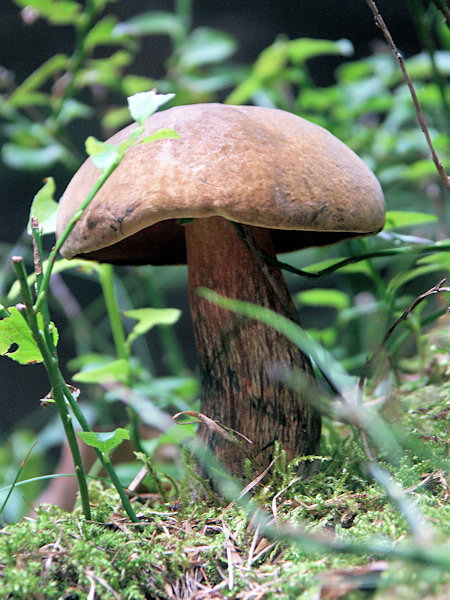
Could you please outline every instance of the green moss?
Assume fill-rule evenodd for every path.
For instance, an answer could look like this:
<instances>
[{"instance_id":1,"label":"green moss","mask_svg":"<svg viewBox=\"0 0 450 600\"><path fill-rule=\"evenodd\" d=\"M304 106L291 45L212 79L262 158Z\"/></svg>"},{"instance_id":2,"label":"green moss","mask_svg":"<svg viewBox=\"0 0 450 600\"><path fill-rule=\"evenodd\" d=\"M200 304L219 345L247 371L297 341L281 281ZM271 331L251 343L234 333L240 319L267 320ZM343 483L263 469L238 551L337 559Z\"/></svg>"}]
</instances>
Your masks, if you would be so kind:
<instances>
[{"instance_id":1,"label":"green moss","mask_svg":"<svg viewBox=\"0 0 450 600\"><path fill-rule=\"evenodd\" d=\"M441 600L448 596L450 561L450 521L449 488L444 467L447 459L446 424L441 416L448 406L449 386L431 386L409 393L397 393L386 407L387 421L394 431L412 433L399 460L389 463L389 456L379 455L380 466L389 471L402 486L409 500L421 514L429 541L425 545L430 561L419 555L420 565L404 556L403 561L380 553L379 541L399 550L423 549L401 505L393 506L382 486L366 475L364 451L358 439L344 427L327 424L322 441L322 460L316 462L314 475L300 480L296 474L296 464L284 465L282 456L269 481L255 489L252 504L262 508L275 527L275 538L256 530L243 507L215 502L211 497L196 500L190 491L190 474L180 487L182 492L172 505L164 504L152 495L152 502L135 501L135 509L142 522L137 525L129 522L118 509L119 499L115 491L95 481L90 486L93 520L88 522L76 510L72 515L52 506L42 506L35 519L27 519L3 529L0 535L0 597L10 600L82 600L95 592L95 598L109 600L119 597L124 600L183 598L206 589L230 598L249 597L312 600L320 595L321 586L335 577L351 582L366 566L368 575L360 575L363 587L372 585L377 600L385 597L418 599L429 596ZM277 540L276 527L310 532L330 542L341 541L351 545L346 553L326 545L320 550L301 535L293 543ZM367 598L367 592L357 589L359 584L345 598ZM370 566L382 560L381 572L370 572Z\"/></svg>"}]
</instances>

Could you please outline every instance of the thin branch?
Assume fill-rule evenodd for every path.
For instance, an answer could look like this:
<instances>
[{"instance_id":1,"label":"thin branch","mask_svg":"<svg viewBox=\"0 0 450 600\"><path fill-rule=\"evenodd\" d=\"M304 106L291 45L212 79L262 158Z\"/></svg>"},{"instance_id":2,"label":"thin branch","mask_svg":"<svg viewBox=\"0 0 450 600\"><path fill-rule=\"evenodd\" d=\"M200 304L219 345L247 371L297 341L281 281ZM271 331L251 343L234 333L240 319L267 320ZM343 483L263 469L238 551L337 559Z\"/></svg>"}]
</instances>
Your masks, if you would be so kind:
<instances>
[{"instance_id":1,"label":"thin branch","mask_svg":"<svg viewBox=\"0 0 450 600\"><path fill-rule=\"evenodd\" d=\"M404 255L411 256L414 254L426 254L434 252L444 252L450 250L450 243L445 240L425 245L408 245L400 247L388 248L374 251L340 260L325 268L315 272L302 270L268 256L264 254L264 258L267 262L278 266L279 268L307 278L314 279L323 277L329 275L335 271L348 265L353 264L373 258L378 258L391 256Z\"/></svg>"},{"instance_id":2,"label":"thin branch","mask_svg":"<svg viewBox=\"0 0 450 600\"><path fill-rule=\"evenodd\" d=\"M450 178L446 173L443 166L434 149L421 106L411 79L407 71L404 60L393 39L380 13L374 0L366 0L373 13L376 23L380 28L387 42L398 62L401 70L410 92L414 105L416 114L421 128L424 134L434 163L442 180L448 191L450 191Z\"/></svg>"},{"instance_id":3,"label":"thin branch","mask_svg":"<svg viewBox=\"0 0 450 600\"><path fill-rule=\"evenodd\" d=\"M376 348L371 357L367 359L359 380L359 388L362 392L367 376L367 373L369 368L382 351L393 332L400 323L408 318L409 314L423 301L430 296L437 293L450 292L450 287L442 287L446 280L446 278L441 280L434 286L419 296L406 308L402 314L392 325L377 348Z\"/></svg>"}]
</instances>

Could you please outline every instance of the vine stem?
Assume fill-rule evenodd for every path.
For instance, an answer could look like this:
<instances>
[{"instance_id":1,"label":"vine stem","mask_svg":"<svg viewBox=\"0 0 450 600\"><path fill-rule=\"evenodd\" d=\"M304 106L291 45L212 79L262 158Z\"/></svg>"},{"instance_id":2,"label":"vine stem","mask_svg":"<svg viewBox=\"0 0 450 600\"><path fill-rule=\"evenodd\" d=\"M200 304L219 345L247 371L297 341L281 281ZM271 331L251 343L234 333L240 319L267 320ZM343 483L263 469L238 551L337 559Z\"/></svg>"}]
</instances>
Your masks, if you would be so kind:
<instances>
[{"instance_id":1,"label":"vine stem","mask_svg":"<svg viewBox=\"0 0 450 600\"><path fill-rule=\"evenodd\" d=\"M14 269L21 288L24 304L17 307L29 326L34 340L39 348L50 381L53 398L58 409L72 455L79 488L83 513L86 519L90 520L91 516L87 483L83 465L70 413L67 408L61 383L60 373L56 357L52 353L40 328L37 318L37 312L32 305L32 293L27 281L26 273L22 257L14 256L12 260Z\"/></svg>"},{"instance_id":2,"label":"vine stem","mask_svg":"<svg viewBox=\"0 0 450 600\"><path fill-rule=\"evenodd\" d=\"M374 15L375 21L381 30L399 65L411 95L418 121L426 139L433 161L444 184L450 193L450 178L446 173L442 164L434 148L428 128L426 124L423 112L411 79L408 74L404 60L393 39L382 17L374 0L366 0Z\"/></svg>"},{"instance_id":3,"label":"vine stem","mask_svg":"<svg viewBox=\"0 0 450 600\"><path fill-rule=\"evenodd\" d=\"M285 263L264 255L265 261L276 264L282 269L307 278L314 279L323 277L330 274L339 269L348 265L357 263L368 259L392 256L398 255L425 254L432 252L446 251L450 250L450 243L444 240L432 244L420 245L410 245L397 248L390 248L378 250L359 255L346 258L339 261L319 271L314 272L302 270Z\"/></svg>"},{"instance_id":4,"label":"vine stem","mask_svg":"<svg viewBox=\"0 0 450 600\"><path fill-rule=\"evenodd\" d=\"M59 101L59 109L56 114L56 120L63 107L66 100L72 96L75 88L75 77L81 67L86 56L85 41L88 32L97 14L97 4L95 0L87 0L86 6L84 11L81 15L76 26L76 35L74 51L70 59L70 66L68 72L70 76L68 84L65 87Z\"/></svg>"},{"instance_id":5,"label":"vine stem","mask_svg":"<svg viewBox=\"0 0 450 600\"><path fill-rule=\"evenodd\" d=\"M110 460L98 449L95 448L94 449L97 455L119 495L124 509L128 515L131 521L136 523L140 522L134 511L121 483ZM69 388L61 376L60 380L62 391L82 429L87 432L93 432L83 413L79 407Z\"/></svg>"},{"instance_id":6,"label":"vine stem","mask_svg":"<svg viewBox=\"0 0 450 600\"><path fill-rule=\"evenodd\" d=\"M370 367L381 353L392 333L401 322L406 320L411 312L423 301L432 295L446 292L450 293L450 287L444 287L444 283L447 281L445 277L434 286L417 297L403 312L395 321L391 326L381 342L375 350L370 358L368 358L365 364L359 380L359 388L362 392L367 378L367 373Z\"/></svg>"},{"instance_id":7,"label":"vine stem","mask_svg":"<svg viewBox=\"0 0 450 600\"><path fill-rule=\"evenodd\" d=\"M85 199L80 205L77 211L74 213L49 255L46 269L39 288L39 293L34 308L37 313L45 299L48 288L53 267L58 255L59 251L71 233L73 228L95 196L121 162L128 148L135 143L144 130L144 126L140 125L134 129L128 138L116 148L116 153L108 167L104 169Z\"/></svg>"},{"instance_id":8,"label":"vine stem","mask_svg":"<svg viewBox=\"0 0 450 600\"><path fill-rule=\"evenodd\" d=\"M125 383L126 395L132 386L132 376L130 364L130 349L127 343L121 315L116 299L114 291L114 277L113 266L109 264L101 264L99 271L99 277L102 290L111 327L115 347L118 358L126 361L127 367ZM145 454L145 449L143 448L139 431L139 420L136 412L125 398L125 402L127 406L127 410L131 426L132 440L137 450Z\"/></svg>"},{"instance_id":9,"label":"vine stem","mask_svg":"<svg viewBox=\"0 0 450 600\"><path fill-rule=\"evenodd\" d=\"M53 266L58 256L59 251L71 232L76 223L81 217L85 209L112 173L117 167L122 159L120 155L98 179L94 186L76 212L70 220L66 228L58 240L50 253L48 260L47 267L44 274L39 289L39 293L34 308L37 313L45 299L49 284Z\"/></svg>"}]
</instances>

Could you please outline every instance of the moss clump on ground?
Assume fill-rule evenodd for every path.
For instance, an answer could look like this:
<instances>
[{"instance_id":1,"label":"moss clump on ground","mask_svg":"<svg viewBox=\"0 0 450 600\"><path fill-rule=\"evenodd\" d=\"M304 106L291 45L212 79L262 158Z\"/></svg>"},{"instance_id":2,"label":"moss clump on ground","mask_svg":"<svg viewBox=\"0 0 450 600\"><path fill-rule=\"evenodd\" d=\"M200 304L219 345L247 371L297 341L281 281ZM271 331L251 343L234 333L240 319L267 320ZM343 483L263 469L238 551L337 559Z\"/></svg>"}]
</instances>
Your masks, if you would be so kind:
<instances>
[{"instance_id":1,"label":"moss clump on ground","mask_svg":"<svg viewBox=\"0 0 450 600\"><path fill-rule=\"evenodd\" d=\"M364 454L358 439L342 430L338 436L332 425L326 428L322 446L323 460L318 464L317 472L306 481L297 477L292 466L283 466L281 458L274 468L270 482L255 489L251 504L262 508L270 520L271 532L263 531L241 506L210 500L196 500L188 487L168 504L161 503L155 495L135 499L135 508L143 522L137 525L130 523L118 508L116 493L97 482L90 486L94 520L88 523L77 511L70 515L53 506L42 506L34 519L27 519L3 529L0 534L0 598L15 600L148 599L229 598L248 599L368 598L446 599L450 588L450 548L448 544L450 523L449 489L444 468L448 454L448 423L442 416L448 411L450 388L449 383L439 386L428 386L407 394L397 393L391 407L389 421L399 432L406 430L410 433L408 446L394 466L385 464L423 517L423 523L413 527L406 509L392 504L382 486L366 475ZM400 552L418 548L421 541L432 562L410 560ZM366 546L351 553L337 552L338 548L326 544L340 542ZM383 555L379 544L387 542L400 553L397 557ZM300 533L296 542L280 541L286 531ZM310 542L309 534L319 537L326 545L319 547Z\"/></svg>"}]
</instances>

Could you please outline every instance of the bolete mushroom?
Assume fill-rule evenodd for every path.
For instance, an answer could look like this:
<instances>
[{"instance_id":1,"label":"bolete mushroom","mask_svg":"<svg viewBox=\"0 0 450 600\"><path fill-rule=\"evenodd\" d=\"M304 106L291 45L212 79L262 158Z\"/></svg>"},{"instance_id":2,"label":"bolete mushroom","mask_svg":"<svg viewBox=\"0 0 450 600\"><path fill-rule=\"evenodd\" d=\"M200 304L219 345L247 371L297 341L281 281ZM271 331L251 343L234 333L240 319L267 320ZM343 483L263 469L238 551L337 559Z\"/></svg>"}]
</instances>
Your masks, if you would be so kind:
<instances>
[{"instance_id":1,"label":"bolete mushroom","mask_svg":"<svg viewBox=\"0 0 450 600\"><path fill-rule=\"evenodd\" d=\"M332 243L349 238L377 233L384 225L384 203L380 185L370 170L349 148L323 128L285 111L261 107L202 104L170 108L147 119L145 136L164 128L174 129L181 137L132 146L118 168L97 194L60 250L65 258L79 257L117 264L188 264L190 302L202 384L201 412L221 425L241 433L253 443L247 448L264 467L272 456L277 439L289 458L316 452L320 434L320 415L309 402L274 377L273 366L278 363L303 371L310 380L313 372L308 358L288 340L262 323L243 318L218 307L195 294L197 286L204 286L226 296L258 304L298 320L280 269L261 260L261 256L274 257L279 252ZM83 164L66 189L59 206L57 232L59 236L100 174L90 159ZM199 436L234 475L243 476L245 455L242 450L203 423L199 426ZM115 144L129 137L129 126L108 140ZM241 224L246 236L240 235L235 223Z\"/></svg>"}]
</instances>

